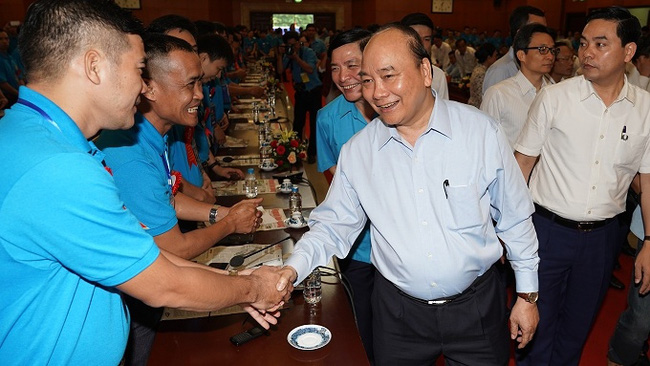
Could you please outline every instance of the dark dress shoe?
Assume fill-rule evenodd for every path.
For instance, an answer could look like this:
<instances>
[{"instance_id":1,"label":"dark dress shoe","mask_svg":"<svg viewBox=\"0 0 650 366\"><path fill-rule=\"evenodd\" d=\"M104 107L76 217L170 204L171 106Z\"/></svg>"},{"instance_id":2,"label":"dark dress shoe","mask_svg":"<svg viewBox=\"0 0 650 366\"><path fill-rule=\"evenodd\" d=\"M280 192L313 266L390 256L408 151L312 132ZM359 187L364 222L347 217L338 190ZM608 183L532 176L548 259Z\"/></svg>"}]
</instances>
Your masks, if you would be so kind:
<instances>
[{"instance_id":1,"label":"dark dress shoe","mask_svg":"<svg viewBox=\"0 0 650 366\"><path fill-rule=\"evenodd\" d=\"M625 287L625 286L619 279L612 275L610 281L609 286L612 288L619 290L623 290Z\"/></svg>"}]
</instances>

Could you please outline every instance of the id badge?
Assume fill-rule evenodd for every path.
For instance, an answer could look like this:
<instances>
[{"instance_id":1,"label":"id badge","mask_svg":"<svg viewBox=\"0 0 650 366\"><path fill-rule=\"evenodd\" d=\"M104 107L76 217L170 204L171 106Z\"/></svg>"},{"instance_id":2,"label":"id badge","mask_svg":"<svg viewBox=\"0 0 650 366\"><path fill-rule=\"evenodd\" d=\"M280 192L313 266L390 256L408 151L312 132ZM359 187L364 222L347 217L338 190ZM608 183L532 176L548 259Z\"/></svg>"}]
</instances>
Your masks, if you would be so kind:
<instances>
[{"instance_id":1,"label":"id badge","mask_svg":"<svg viewBox=\"0 0 650 366\"><path fill-rule=\"evenodd\" d=\"M309 81L309 76L308 74L303 72L303 73L300 74L302 82L304 83L308 83Z\"/></svg>"}]
</instances>

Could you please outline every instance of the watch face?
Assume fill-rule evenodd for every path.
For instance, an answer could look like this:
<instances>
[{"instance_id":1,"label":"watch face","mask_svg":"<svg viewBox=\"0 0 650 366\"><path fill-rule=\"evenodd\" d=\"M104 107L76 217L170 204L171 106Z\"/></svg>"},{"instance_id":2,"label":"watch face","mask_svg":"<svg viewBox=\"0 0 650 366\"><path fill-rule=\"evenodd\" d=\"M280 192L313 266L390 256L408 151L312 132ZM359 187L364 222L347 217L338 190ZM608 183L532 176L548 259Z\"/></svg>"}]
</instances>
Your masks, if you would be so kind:
<instances>
[{"instance_id":1,"label":"watch face","mask_svg":"<svg viewBox=\"0 0 650 366\"><path fill-rule=\"evenodd\" d=\"M528 301L532 303L536 303L538 299L538 293L536 292L532 293L527 294L529 295Z\"/></svg>"}]
</instances>

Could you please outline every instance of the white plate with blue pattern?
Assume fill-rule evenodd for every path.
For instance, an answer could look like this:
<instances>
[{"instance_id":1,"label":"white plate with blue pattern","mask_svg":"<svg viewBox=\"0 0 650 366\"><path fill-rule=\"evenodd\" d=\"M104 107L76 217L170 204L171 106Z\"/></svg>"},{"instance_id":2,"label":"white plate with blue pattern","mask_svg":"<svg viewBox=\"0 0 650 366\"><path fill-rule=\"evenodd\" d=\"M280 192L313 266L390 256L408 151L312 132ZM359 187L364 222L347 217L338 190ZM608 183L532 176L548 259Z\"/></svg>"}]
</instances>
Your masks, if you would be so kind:
<instances>
[{"instance_id":1,"label":"white plate with blue pattern","mask_svg":"<svg viewBox=\"0 0 650 366\"><path fill-rule=\"evenodd\" d=\"M330 330L323 326L312 324L307 325L303 325L295 328L288 334L287 339L290 345L301 350L314 350L319 349L328 344L332 337Z\"/></svg>"}]
</instances>

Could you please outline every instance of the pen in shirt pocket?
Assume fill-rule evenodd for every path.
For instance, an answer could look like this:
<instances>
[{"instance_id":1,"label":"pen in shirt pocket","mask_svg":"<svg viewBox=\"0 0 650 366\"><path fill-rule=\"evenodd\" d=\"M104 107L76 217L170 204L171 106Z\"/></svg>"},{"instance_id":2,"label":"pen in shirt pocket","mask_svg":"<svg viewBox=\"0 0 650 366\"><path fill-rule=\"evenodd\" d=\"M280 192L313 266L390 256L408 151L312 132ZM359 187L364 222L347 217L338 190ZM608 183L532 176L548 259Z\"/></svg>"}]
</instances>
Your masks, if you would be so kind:
<instances>
[{"instance_id":1,"label":"pen in shirt pocket","mask_svg":"<svg viewBox=\"0 0 650 366\"><path fill-rule=\"evenodd\" d=\"M448 199L448 195L447 188L449 185L449 180L447 179L445 179L442 184L444 193L445 194L445 198Z\"/></svg>"},{"instance_id":2,"label":"pen in shirt pocket","mask_svg":"<svg viewBox=\"0 0 650 366\"><path fill-rule=\"evenodd\" d=\"M626 132L626 125L624 125L621 133L621 140L626 141L628 140L628 136Z\"/></svg>"}]
</instances>

